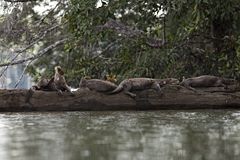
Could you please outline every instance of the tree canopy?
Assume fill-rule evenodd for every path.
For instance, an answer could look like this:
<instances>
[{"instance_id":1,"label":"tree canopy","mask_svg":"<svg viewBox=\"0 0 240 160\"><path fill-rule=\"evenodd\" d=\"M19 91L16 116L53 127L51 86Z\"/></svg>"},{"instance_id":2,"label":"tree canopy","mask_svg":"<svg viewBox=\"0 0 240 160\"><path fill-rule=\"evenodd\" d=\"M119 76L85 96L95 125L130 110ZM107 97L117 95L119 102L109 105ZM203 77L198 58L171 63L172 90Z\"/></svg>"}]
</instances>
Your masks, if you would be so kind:
<instances>
[{"instance_id":1,"label":"tree canopy","mask_svg":"<svg viewBox=\"0 0 240 160\"><path fill-rule=\"evenodd\" d=\"M44 14L38 14L33 8L41 3L48 5L55 0L36 1L26 0L29 2L4 2L7 7L12 6L13 9L6 14L2 14L0 21L0 32L4 35L0 40L9 47L17 46L22 48L27 47L33 42L35 50L37 45L40 50L52 46L52 48L42 55L33 59L31 64L28 67L28 72L35 76L44 75L51 76L54 65L61 65L66 71L66 75L71 84L77 86L80 78L83 76L89 76L93 78L102 78L108 74L116 75L119 80L130 77L153 77L157 78L170 77L180 78L183 76L187 77L208 74L235 78L240 79L240 4L238 0L221 0L217 1L207 0L174 0L170 1L162 0L157 1L151 0L133 0L129 1L123 0L60 0ZM59 40L63 43L54 46ZM35 44L36 39L40 40ZM33 56L31 52L28 56Z\"/></svg>"}]
</instances>

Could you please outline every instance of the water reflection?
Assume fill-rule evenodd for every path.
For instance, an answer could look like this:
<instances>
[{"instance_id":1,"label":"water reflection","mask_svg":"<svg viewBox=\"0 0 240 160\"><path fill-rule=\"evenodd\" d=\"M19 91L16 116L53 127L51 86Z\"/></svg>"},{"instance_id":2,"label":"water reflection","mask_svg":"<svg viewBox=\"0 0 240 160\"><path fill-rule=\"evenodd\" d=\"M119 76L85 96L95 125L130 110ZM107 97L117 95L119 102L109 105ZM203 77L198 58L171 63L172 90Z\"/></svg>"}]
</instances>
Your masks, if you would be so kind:
<instances>
[{"instance_id":1,"label":"water reflection","mask_svg":"<svg viewBox=\"0 0 240 160\"><path fill-rule=\"evenodd\" d=\"M46 113L4 113L0 114L0 158L6 160L41 160L45 159L72 160L96 160L156 160L162 159L165 160L201 160L210 159L227 160L225 159L238 160L240 156L240 111L218 111L213 110L209 111L163 111L141 112L78 112Z\"/></svg>"}]
</instances>

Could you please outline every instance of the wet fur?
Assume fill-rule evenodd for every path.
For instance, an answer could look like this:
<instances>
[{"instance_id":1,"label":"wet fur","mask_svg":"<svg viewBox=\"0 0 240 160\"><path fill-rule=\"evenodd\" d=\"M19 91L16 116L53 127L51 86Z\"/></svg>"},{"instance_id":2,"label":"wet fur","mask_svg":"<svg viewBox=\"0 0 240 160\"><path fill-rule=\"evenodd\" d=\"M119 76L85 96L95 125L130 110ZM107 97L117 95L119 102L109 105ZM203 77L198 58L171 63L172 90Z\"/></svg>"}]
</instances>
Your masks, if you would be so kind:
<instances>
[{"instance_id":1,"label":"wet fur","mask_svg":"<svg viewBox=\"0 0 240 160\"><path fill-rule=\"evenodd\" d=\"M162 94L162 92L159 83L157 83L154 79L148 78L132 78L130 79L126 79L122 81L119 85L114 91L110 92L110 94L114 94L122 91L126 94L132 97L136 97L136 94L129 92L132 91L139 90L152 89L156 90L158 93Z\"/></svg>"},{"instance_id":2,"label":"wet fur","mask_svg":"<svg viewBox=\"0 0 240 160\"><path fill-rule=\"evenodd\" d=\"M50 78L52 79L41 78L37 84L37 85L32 86L28 91L26 95L25 102L27 103L31 103L29 102L33 95L35 90L50 91L57 91L54 81L54 77Z\"/></svg>"},{"instance_id":3,"label":"wet fur","mask_svg":"<svg viewBox=\"0 0 240 160\"><path fill-rule=\"evenodd\" d=\"M60 92L64 91L68 91L68 92L72 93L71 89L70 88L67 84L64 76L64 73L60 66L58 66L56 67L55 68L54 83L57 91Z\"/></svg>"},{"instance_id":4,"label":"wet fur","mask_svg":"<svg viewBox=\"0 0 240 160\"><path fill-rule=\"evenodd\" d=\"M37 84L37 85L32 86L32 89L35 90L50 91L57 91L56 87L54 83L54 77L50 78L52 79L48 79L44 78L40 79L40 80Z\"/></svg>"},{"instance_id":5,"label":"wet fur","mask_svg":"<svg viewBox=\"0 0 240 160\"><path fill-rule=\"evenodd\" d=\"M82 78L79 85L79 88L89 88L87 89L94 90L100 92L108 92L112 91L117 88L117 84L116 86L115 84L108 81L97 79L90 79L88 80L84 78Z\"/></svg>"},{"instance_id":6,"label":"wet fur","mask_svg":"<svg viewBox=\"0 0 240 160\"><path fill-rule=\"evenodd\" d=\"M191 90L196 90L193 88L202 87L225 87L223 88L227 89L227 85L234 84L235 82L236 81L232 79L228 79L214 76L208 75L204 75L202 76L196 77L185 79L179 84Z\"/></svg>"}]
</instances>

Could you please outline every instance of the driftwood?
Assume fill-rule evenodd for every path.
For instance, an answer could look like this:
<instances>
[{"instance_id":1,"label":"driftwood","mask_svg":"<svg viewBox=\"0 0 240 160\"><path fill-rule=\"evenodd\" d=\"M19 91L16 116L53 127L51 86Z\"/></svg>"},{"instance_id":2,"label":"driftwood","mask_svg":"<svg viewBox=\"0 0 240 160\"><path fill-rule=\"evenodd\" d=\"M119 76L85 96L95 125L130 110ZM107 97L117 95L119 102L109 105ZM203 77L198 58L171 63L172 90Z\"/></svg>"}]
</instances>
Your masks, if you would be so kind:
<instances>
[{"instance_id":1,"label":"driftwood","mask_svg":"<svg viewBox=\"0 0 240 160\"><path fill-rule=\"evenodd\" d=\"M56 92L40 91L35 91L31 98L29 99L26 98L29 92L28 90L0 90L0 110L1 112L5 111L9 112L20 111L89 111L94 110L98 111L109 110L149 110L172 109L180 109L178 110L187 109L240 109L240 91L226 90L220 87L216 88L209 88L201 89L197 92L194 92L183 87L175 85L162 87L164 95L160 96L152 90L148 90L137 92L137 97L133 99L123 93L116 94L112 95L108 95L101 93L84 89L74 92L74 97L69 93L65 92L61 95Z\"/></svg>"}]
</instances>

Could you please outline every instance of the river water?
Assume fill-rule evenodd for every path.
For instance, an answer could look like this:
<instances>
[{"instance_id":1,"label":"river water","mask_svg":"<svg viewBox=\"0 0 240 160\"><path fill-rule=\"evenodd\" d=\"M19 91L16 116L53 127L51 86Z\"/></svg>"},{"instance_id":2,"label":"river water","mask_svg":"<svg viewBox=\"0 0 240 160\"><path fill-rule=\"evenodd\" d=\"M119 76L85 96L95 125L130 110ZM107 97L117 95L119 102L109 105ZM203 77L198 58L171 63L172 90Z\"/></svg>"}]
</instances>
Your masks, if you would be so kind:
<instances>
[{"instance_id":1,"label":"river water","mask_svg":"<svg viewBox=\"0 0 240 160\"><path fill-rule=\"evenodd\" d=\"M73 112L17 113L0 113L0 154L1 160L240 160L240 111L234 110L230 111L226 110L206 110L204 111L144 111L135 112L131 111L125 112Z\"/></svg>"}]
</instances>

